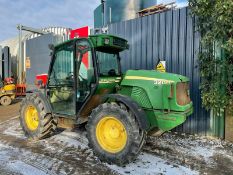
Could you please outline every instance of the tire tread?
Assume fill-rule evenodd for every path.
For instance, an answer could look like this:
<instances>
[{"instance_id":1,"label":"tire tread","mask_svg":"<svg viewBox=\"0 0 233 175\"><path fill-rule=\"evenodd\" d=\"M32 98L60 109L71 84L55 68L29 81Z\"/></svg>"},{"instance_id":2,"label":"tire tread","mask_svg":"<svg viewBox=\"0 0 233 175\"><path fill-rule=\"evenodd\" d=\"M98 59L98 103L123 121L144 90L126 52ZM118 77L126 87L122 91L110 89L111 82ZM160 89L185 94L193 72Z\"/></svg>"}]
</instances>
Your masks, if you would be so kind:
<instances>
[{"instance_id":1,"label":"tire tread","mask_svg":"<svg viewBox=\"0 0 233 175\"><path fill-rule=\"evenodd\" d=\"M47 111L41 98L39 97L35 94L29 94L31 95L27 95L22 101L20 108L20 123L26 136L33 139L38 140L47 138L51 136L55 133L57 126L57 124L52 114ZM37 107L37 108L40 120L41 120L40 125L36 132L31 132L28 130L26 125L24 121L24 112L25 108L30 104L36 105L34 106Z\"/></svg>"},{"instance_id":2,"label":"tire tread","mask_svg":"<svg viewBox=\"0 0 233 175\"><path fill-rule=\"evenodd\" d=\"M122 166L133 161L139 154L145 142L146 138L146 131L140 129L139 125L137 122L136 118L127 106L122 103L110 102L112 103L105 103L100 105L95 109L94 109L89 117L89 120L86 127L87 129L87 137L89 141L89 147L90 147L94 150L94 154L96 154L99 158L101 160L105 161L109 163L114 163L118 165ZM132 142L132 143L128 145L130 147L126 150L128 150L127 155L123 157L119 157L115 156L115 158L114 158L104 151L100 152L96 147L96 143L92 140L94 140L95 134L93 133L94 129L95 131L96 123L94 123L95 119L95 117L99 115L102 111L117 111L119 114L119 118L121 119L126 116L131 129L131 131L129 137L131 138Z\"/></svg>"}]
</instances>

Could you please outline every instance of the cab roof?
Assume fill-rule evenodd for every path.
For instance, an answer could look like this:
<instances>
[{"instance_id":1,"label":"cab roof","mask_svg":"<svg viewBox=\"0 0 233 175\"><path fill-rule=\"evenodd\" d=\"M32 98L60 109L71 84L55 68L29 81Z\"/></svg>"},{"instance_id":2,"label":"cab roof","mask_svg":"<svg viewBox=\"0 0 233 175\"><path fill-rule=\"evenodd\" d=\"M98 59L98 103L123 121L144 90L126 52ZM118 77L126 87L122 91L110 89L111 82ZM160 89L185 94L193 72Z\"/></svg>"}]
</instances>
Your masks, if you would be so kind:
<instances>
[{"instance_id":1,"label":"cab roof","mask_svg":"<svg viewBox=\"0 0 233 175\"><path fill-rule=\"evenodd\" d=\"M92 42L93 46L97 51L109 53L116 53L120 52L129 48L128 41L124 39L117 36L105 34L99 34L97 35L91 35L87 38L85 38ZM58 48L68 44L76 42L77 40L84 39L84 38L74 38L76 39L69 40L55 46L55 49L59 49Z\"/></svg>"}]
</instances>

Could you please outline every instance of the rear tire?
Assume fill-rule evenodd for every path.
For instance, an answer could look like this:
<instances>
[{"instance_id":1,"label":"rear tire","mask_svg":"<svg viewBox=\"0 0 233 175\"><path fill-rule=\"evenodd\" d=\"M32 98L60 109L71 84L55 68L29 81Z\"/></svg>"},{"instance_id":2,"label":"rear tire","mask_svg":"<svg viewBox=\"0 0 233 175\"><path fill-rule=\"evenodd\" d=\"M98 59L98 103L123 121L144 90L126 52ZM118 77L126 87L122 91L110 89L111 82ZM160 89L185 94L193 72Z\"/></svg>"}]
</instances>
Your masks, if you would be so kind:
<instances>
[{"instance_id":1,"label":"rear tire","mask_svg":"<svg viewBox=\"0 0 233 175\"><path fill-rule=\"evenodd\" d=\"M31 94L24 99L21 104L20 111L20 123L23 130L26 136L31 139L35 140L44 139L49 137L53 135L57 127L57 123L55 119L53 118L52 114L47 111L46 112L45 104L42 99L35 94Z\"/></svg>"},{"instance_id":2,"label":"rear tire","mask_svg":"<svg viewBox=\"0 0 233 175\"><path fill-rule=\"evenodd\" d=\"M1 104L1 105L6 106L10 105L12 102L12 101L11 97L7 96L3 96L3 98L2 96L0 100Z\"/></svg>"},{"instance_id":3,"label":"rear tire","mask_svg":"<svg viewBox=\"0 0 233 175\"><path fill-rule=\"evenodd\" d=\"M141 129L140 128L133 113L123 104L111 103L104 103L93 110L89 118L87 125L87 135L89 142L89 146L93 149L94 153L98 156L100 160L105 161L109 163L113 163L121 166L128 163L132 161L137 157L141 150L141 149L145 142L146 136L146 132ZM117 130L115 126L119 126ZM124 126L122 130L120 126ZM115 132L113 131L118 130Z\"/></svg>"}]
</instances>

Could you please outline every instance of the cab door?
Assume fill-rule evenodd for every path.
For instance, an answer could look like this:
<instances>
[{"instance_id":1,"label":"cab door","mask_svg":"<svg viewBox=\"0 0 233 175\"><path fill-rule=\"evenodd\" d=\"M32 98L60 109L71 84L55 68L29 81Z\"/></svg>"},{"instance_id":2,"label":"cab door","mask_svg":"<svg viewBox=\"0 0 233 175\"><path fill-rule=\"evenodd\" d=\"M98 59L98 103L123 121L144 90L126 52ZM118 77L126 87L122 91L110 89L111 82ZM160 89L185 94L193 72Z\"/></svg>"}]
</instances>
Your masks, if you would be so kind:
<instances>
[{"instance_id":1,"label":"cab door","mask_svg":"<svg viewBox=\"0 0 233 175\"><path fill-rule=\"evenodd\" d=\"M73 43L63 45L58 49L54 52L54 57L50 70L47 88L48 100L49 98L50 103L54 113L59 114L71 116L75 117L76 113L76 94L75 89L74 68L74 43L72 42Z\"/></svg>"},{"instance_id":2,"label":"cab door","mask_svg":"<svg viewBox=\"0 0 233 175\"><path fill-rule=\"evenodd\" d=\"M92 48L90 42L86 39L81 39L76 41L76 54L75 59L76 59L75 63L76 69L76 83L77 90L76 95L77 107L77 111L79 111L83 106L91 95L92 89L93 91L93 86L96 82L96 79L94 66L93 53Z\"/></svg>"}]
</instances>

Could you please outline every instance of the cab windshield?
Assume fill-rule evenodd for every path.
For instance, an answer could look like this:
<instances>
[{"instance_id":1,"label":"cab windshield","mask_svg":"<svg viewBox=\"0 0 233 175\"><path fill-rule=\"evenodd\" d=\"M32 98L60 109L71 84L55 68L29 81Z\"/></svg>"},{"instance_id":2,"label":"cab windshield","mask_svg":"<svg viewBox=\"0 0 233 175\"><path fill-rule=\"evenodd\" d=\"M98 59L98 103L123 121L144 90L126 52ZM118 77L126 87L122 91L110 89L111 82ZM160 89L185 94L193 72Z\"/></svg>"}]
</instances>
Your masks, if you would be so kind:
<instances>
[{"instance_id":1,"label":"cab windshield","mask_svg":"<svg viewBox=\"0 0 233 175\"><path fill-rule=\"evenodd\" d=\"M96 51L97 58L99 67L99 75L102 76L119 76L120 74L119 63L119 54L106 53L98 51Z\"/></svg>"}]
</instances>

